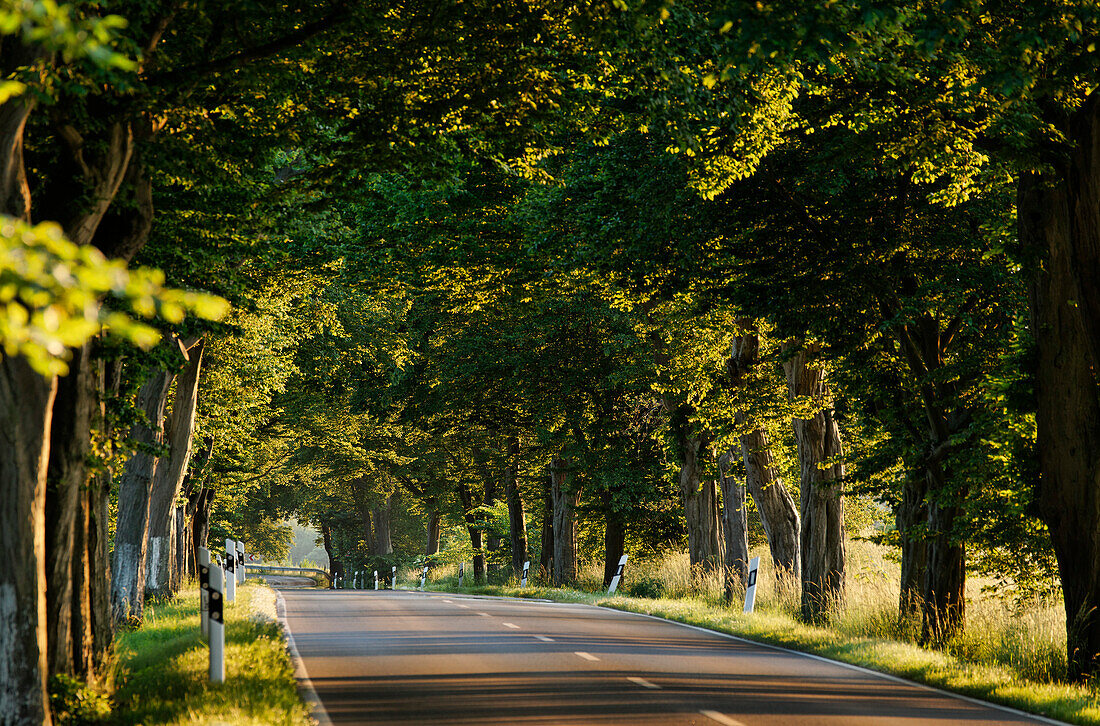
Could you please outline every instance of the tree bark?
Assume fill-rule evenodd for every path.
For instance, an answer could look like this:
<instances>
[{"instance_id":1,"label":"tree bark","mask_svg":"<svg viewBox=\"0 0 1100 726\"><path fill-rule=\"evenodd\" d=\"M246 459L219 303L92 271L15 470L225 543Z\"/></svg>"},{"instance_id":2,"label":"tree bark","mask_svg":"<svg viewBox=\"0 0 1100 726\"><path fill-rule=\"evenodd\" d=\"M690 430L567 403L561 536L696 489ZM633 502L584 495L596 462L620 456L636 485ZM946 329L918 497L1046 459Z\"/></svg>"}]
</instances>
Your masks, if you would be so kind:
<instances>
[{"instance_id":1,"label":"tree bark","mask_svg":"<svg viewBox=\"0 0 1100 726\"><path fill-rule=\"evenodd\" d=\"M963 514L962 508L953 502L938 501L934 498L927 504L928 528L926 543L926 559L921 603L923 617L921 641L938 644L944 642L965 626L965 547L954 531L956 522ZM938 466L932 465L928 469L929 492L946 492L945 474Z\"/></svg>"},{"instance_id":2,"label":"tree bark","mask_svg":"<svg viewBox=\"0 0 1100 726\"><path fill-rule=\"evenodd\" d=\"M1074 680L1084 680L1100 672L1100 396L1096 372L1100 370L1100 343L1096 329L1096 275L1100 265L1100 211L1100 101L1094 91L1068 131L1077 148L1052 173L1023 175L1018 198L1019 236L1025 249L1033 250L1041 263L1036 266L1029 297L1038 356L1036 374L1038 444L1040 475L1036 495L1040 513L1049 530L1059 566L1067 618L1067 651L1069 674Z\"/></svg>"},{"instance_id":3,"label":"tree bark","mask_svg":"<svg viewBox=\"0 0 1100 726\"><path fill-rule=\"evenodd\" d=\"M901 578L899 608L899 614L902 619L912 618L922 611L922 595L927 564L927 545L923 526L928 520L927 504L925 500L927 485L924 475L919 477L909 477L903 485L902 496L896 512L896 524L901 540Z\"/></svg>"},{"instance_id":4,"label":"tree bark","mask_svg":"<svg viewBox=\"0 0 1100 726\"><path fill-rule=\"evenodd\" d=\"M179 342L187 362L176 378L176 389L165 433L170 452L157 463L150 492L146 568L146 594L162 598L174 594L171 575L179 543L174 536L176 531L175 510L190 460L199 382L205 340L200 337L197 341Z\"/></svg>"},{"instance_id":5,"label":"tree bark","mask_svg":"<svg viewBox=\"0 0 1100 726\"><path fill-rule=\"evenodd\" d=\"M90 564L93 573L89 575L91 628L93 637L92 646L95 669L105 668L112 651L115 623L111 605L110 534L110 498L113 475L110 471L98 471L93 478L90 492L89 519L87 538ZM97 367L98 386L100 393L96 416L96 428L102 432L106 429L106 404L108 396L117 396L121 382L122 366L120 359L109 363L100 363Z\"/></svg>"},{"instance_id":6,"label":"tree bark","mask_svg":"<svg viewBox=\"0 0 1100 726\"><path fill-rule=\"evenodd\" d=\"M518 438L513 436L508 439L507 450L507 463L504 476L505 497L509 514L509 530L512 559L512 571L514 576L518 578L522 572L523 565L527 558L528 541L527 537L524 505L521 494L518 488L518 470L520 450Z\"/></svg>"},{"instance_id":7,"label":"tree bark","mask_svg":"<svg viewBox=\"0 0 1100 726\"><path fill-rule=\"evenodd\" d=\"M757 428L740 437L741 448L746 472L746 491L751 495L759 513L779 580L793 583L799 581L801 570L800 535L800 518L793 499L779 478L771 453L770 443L764 428Z\"/></svg>"},{"instance_id":8,"label":"tree bark","mask_svg":"<svg viewBox=\"0 0 1100 726\"><path fill-rule=\"evenodd\" d=\"M602 501L605 519L604 548L605 552L603 584L605 588L609 587L614 576L617 571L618 562L624 553L626 534L626 528L622 516L613 510L613 491L605 490L602 495Z\"/></svg>"},{"instance_id":9,"label":"tree bark","mask_svg":"<svg viewBox=\"0 0 1100 726\"><path fill-rule=\"evenodd\" d=\"M543 577L548 581L552 579L554 556L554 531L553 526L554 516L552 489L552 478L548 472L542 479L543 514L540 535L540 567Z\"/></svg>"},{"instance_id":10,"label":"tree bark","mask_svg":"<svg viewBox=\"0 0 1100 726\"><path fill-rule=\"evenodd\" d=\"M704 433L695 433L690 430L689 419L693 409L687 404L677 405L666 399L664 405L670 413L670 425L673 443L680 466L679 481L688 538L689 561L694 576L718 571L720 564L716 487L714 480L705 476L705 460L710 446L709 437Z\"/></svg>"},{"instance_id":11,"label":"tree bark","mask_svg":"<svg viewBox=\"0 0 1100 726\"><path fill-rule=\"evenodd\" d=\"M463 516L469 534L474 555L473 560L474 580L477 585L485 582L485 559L483 549L483 534L474 514L475 504L472 493L466 483L460 479L457 484L456 490L463 508Z\"/></svg>"},{"instance_id":12,"label":"tree bark","mask_svg":"<svg viewBox=\"0 0 1100 726\"><path fill-rule=\"evenodd\" d=\"M570 486L573 475L567 459L557 458L551 462L550 469L552 480L554 547L553 586L558 587L575 583L578 575L575 507L579 500L579 492L570 491Z\"/></svg>"},{"instance_id":13,"label":"tree bark","mask_svg":"<svg viewBox=\"0 0 1100 726\"><path fill-rule=\"evenodd\" d=\"M784 364L788 385L788 395L792 402L804 397L812 399L816 410L810 419L792 418L792 424L797 444L801 477L801 554L802 586L801 611L803 619L814 624L823 621L843 597L845 582L845 542L844 503L841 488L845 472L840 434L822 367L809 364L807 357L810 352L804 349L792 355Z\"/></svg>"},{"instance_id":14,"label":"tree bark","mask_svg":"<svg viewBox=\"0 0 1100 726\"><path fill-rule=\"evenodd\" d=\"M724 553L724 598L727 603L732 603L734 596L746 588L749 557L747 533L747 515L745 507L745 491L737 477L731 472L734 449L720 456L718 464L723 503L722 516L722 525L725 544Z\"/></svg>"},{"instance_id":15,"label":"tree bark","mask_svg":"<svg viewBox=\"0 0 1100 726\"><path fill-rule=\"evenodd\" d=\"M156 458L146 450L139 450L126 462L120 486L118 516L114 543L112 595L113 614L116 621L142 618L145 587L145 564L150 492L157 462ZM159 443L163 424L165 401L173 375L166 371L155 371L139 390L137 404L146 417L148 423L134 424L130 437L146 448Z\"/></svg>"},{"instance_id":16,"label":"tree bark","mask_svg":"<svg viewBox=\"0 0 1100 726\"><path fill-rule=\"evenodd\" d=\"M426 545L425 554L429 557L438 553L440 545L441 525L441 515L437 507L431 506L428 513Z\"/></svg>"},{"instance_id":17,"label":"tree bark","mask_svg":"<svg viewBox=\"0 0 1100 726\"><path fill-rule=\"evenodd\" d=\"M5 356L0 362L0 450L6 453L0 457L0 498L5 504L0 510L0 550L5 554L0 560L0 643L4 643L3 656L4 666L0 668L0 714L17 726L35 726L52 723L46 691L47 665L45 539L45 506L46 474L50 445L52 407L57 388L57 378L40 376L20 357Z\"/></svg>"},{"instance_id":18,"label":"tree bark","mask_svg":"<svg viewBox=\"0 0 1100 726\"><path fill-rule=\"evenodd\" d=\"M95 393L93 387L90 342L74 350L68 375L58 379L57 392L53 405L51 439L45 506L46 530L46 619L48 650L47 661L50 674L75 674L76 650L84 648L82 641L73 641L73 622L74 606L80 608L81 604L74 596L74 568L84 555L74 556L78 523L83 526L87 512L83 510L88 476L87 461L90 450L91 424ZM75 593L78 597L84 594L82 590ZM84 574L79 577L82 588ZM78 539L83 542L83 531Z\"/></svg>"},{"instance_id":19,"label":"tree bark","mask_svg":"<svg viewBox=\"0 0 1100 726\"><path fill-rule=\"evenodd\" d=\"M372 534L374 549L371 554L376 556L393 554L391 532L391 506L397 494L390 494L383 503L376 505L372 510L373 530Z\"/></svg>"}]
</instances>

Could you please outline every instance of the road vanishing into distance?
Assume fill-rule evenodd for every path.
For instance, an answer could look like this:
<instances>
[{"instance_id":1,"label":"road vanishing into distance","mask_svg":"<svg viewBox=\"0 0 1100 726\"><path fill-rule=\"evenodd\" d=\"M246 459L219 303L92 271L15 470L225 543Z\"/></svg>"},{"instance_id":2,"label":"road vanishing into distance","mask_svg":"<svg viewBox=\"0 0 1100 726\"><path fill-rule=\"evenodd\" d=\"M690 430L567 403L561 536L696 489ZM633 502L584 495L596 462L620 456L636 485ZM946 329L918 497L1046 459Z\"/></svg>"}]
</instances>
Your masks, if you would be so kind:
<instances>
[{"instance_id":1,"label":"road vanishing into distance","mask_svg":"<svg viewBox=\"0 0 1100 726\"><path fill-rule=\"evenodd\" d=\"M402 591L341 591L284 589L282 610L299 658L298 670L308 694L311 685L327 714L315 713L321 723L348 724L622 724L784 726L812 724L850 726L940 724L986 725L1052 723L829 661L751 643L657 619L583 605Z\"/></svg>"}]
</instances>

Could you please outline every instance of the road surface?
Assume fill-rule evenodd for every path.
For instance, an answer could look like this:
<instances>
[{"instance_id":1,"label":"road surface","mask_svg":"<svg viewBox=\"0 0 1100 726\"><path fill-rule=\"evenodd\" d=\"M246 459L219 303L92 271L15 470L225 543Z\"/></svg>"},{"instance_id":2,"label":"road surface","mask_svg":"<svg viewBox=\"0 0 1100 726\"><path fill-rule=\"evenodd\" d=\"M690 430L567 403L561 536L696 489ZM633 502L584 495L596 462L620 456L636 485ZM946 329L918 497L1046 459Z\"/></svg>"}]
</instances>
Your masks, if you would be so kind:
<instances>
[{"instance_id":1,"label":"road surface","mask_svg":"<svg viewBox=\"0 0 1100 726\"><path fill-rule=\"evenodd\" d=\"M664 621L582 605L398 591L284 590L285 617L305 675L334 724L685 724L739 726L878 726L930 724L986 725L1051 723L823 660L753 644Z\"/></svg>"}]
</instances>

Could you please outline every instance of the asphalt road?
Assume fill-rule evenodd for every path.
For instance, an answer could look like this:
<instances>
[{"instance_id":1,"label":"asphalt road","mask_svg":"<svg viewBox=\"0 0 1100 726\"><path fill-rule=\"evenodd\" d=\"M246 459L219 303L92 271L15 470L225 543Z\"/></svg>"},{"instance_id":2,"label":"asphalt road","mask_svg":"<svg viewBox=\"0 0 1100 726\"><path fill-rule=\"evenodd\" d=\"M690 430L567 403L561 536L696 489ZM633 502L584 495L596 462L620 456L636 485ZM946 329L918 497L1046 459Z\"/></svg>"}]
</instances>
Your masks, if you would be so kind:
<instances>
[{"instance_id":1,"label":"asphalt road","mask_svg":"<svg viewBox=\"0 0 1100 726\"><path fill-rule=\"evenodd\" d=\"M284 590L285 617L306 676L334 724L677 724L767 726L815 724L845 726L940 724L988 725L1049 723L831 662L753 644L659 620L582 605L407 592Z\"/></svg>"}]
</instances>

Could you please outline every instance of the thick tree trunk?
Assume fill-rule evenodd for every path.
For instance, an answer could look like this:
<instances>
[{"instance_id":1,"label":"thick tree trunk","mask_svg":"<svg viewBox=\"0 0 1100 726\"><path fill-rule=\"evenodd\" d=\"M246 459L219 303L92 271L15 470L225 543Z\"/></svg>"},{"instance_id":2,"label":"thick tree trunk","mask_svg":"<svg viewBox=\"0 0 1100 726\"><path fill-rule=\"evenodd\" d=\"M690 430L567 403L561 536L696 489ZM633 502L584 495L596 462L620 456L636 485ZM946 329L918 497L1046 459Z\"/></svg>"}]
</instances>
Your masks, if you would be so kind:
<instances>
[{"instance_id":1,"label":"thick tree trunk","mask_svg":"<svg viewBox=\"0 0 1100 726\"><path fill-rule=\"evenodd\" d=\"M92 646L95 669L105 668L112 649L115 623L112 612L111 597L110 544L110 498L113 475L108 471L101 471L94 475L89 493L89 519L87 535L88 550L91 572L89 576L91 629L93 637ZM121 382L122 362L117 360L111 363L100 364L96 373L100 395L96 415L96 428L103 432L106 427L106 403L108 395L117 396Z\"/></svg>"},{"instance_id":2,"label":"thick tree trunk","mask_svg":"<svg viewBox=\"0 0 1100 726\"><path fill-rule=\"evenodd\" d=\"M427 525L427 532L425 554L429 557L438 553L440 545L441 525L441 515L438 509L433 506L429 509Z\"/></svg>"},{"instance_id":3,"label":"thick tree trunk","mask_svg":"<svg viewBox=\"0 0 1100 726\"><path fill-rule=\"evenodd\" d=\"M527 538L524 505L521 494L518 488L518 470L520 450L518 438L514 436L508 440L507 451L508 462L506 466L504 478L505 496L509 514L509 530L512 559L512 571L514 576L519 577L522 571L523 565L527 558L528 543Z\"/></svg>"},{"instance_id":4,"label":"thick tree trunk","mask_svg":"<svg viewBox=\"0 0 1100 726\"><path fill-rule=\"evenodd\" d=\"M664 404L670 415L670 425L674 446L680 467L679 481L688 538L689 559L693 574L697 575L719 571L720 564L720 549L718 529L717 500L715 481L705 475L705 466L710 444L707 434L691 432L689 420L692 410L687 404L675 405L667 399Z\"/></svg>"},{"instance_id":5,"label":"thick tree trunk","mask_svg":"<svg viewBox=\"0 0 1100 726\"><path fill-rule=\"evenodd\" d=\"M618 562L624 553L626 534L626 528L622 516L613 510L613 493L609 490L604 490L602 499L605 521L604 544L604 569L603 584L605 588L609 587L614 576L617 571Z\"/></svg>"},{"instance_id":6,"label":"thick tree trunk","mask_svg":"<svg viewBox=\"0 0 1100 726\"><path fill-rule=\"evenodd\" d=\"M903 487L901 500L896 511L896 524L901 540L901 579L899 605L899 614L902 619L912 618L922 611L922 595L927 563L927 543L923 526L928 520L927 504L925 500L927 484L924 476L908 478Z\"/></svg>"},{"instance_id":7,"label":"thick tree trunk","mask_svg":"<svg viewBox=\"0 0 1100 726\"><path fill-rule=\"evenodd\" d=\"M463 517L466 523L469 534L474 555L473 559L474 579L475 583L480 584L484 583L486 575L485 566L485 559L483 549L483 534L473 511L475 504L472 493L466 483L460 480L457 484L456 491L463 509Z\"/></svg>"},{"instance_id":8,"label":"thick tree trunk","mask_svg":"<svg viewBox=\"0 0 1100 726\"><path fill-rule=\"evenodd\" d=\"M372 509L373 531L373 541L374 549L371 554L376 556L392 554L393 550L391 534L391 507L397 494L390 494L383 503L377 505Z\"/></svg>"},{"instance_id":9,"label":"thick tree trunk","mask_svg":"<svg viewBox=\"0 0 1100 726\"><path fill-rule=\"evenodd\" d=\"M809 364L807 360L808 351L801 350L790 357L784 364L791 402L806 397L814 402L815 413L809 419L793 418L792 423L797 444L801 476L801 548L802 590L801 605L802 617L809 622L821 622L842 598L845 584L845 542L844 503L841 489L844 476L840 433L822 368Z\"/></svg>"},{"instance_id":10,"label":"thick tree trunk","mask_svg":"<svg viewBox=\"0 0 1100 726\"><path fill-rule=\"evenodd\" d=\"M554 555L553 503L552 488L552 478L548 472L542 479L542 490L543 512L540 534L540 568L543 576L547 582L552 579Z\"/></svg>"},{"instance_id":11,"label":"thick tree trunk","mask_svg":"<svg viewBox=\"0 0 1100 726\"><path fill-rule=\"evenodd\" d=\"M779 581L792 584L798 581L801 571L800 534L800 518L794 501L778 476L772 456L769 439L763 428L757 428L740 437L742 453L746 474L746 490L752 497L760 516L768 540L770 551Z\"/></svg>"},{"instance_id":12,"label":"thick tree trunk","mask_svg":"<svg viewBox=\"0 0 1100 726\"><path fill-rule=\"evenodd\" d=\"M483 547L483 535L481 529L474 527L469 527L468 529L471 541L471 546L474 552L473 561L473 566L474 580L476 584L484 584L486 581L486 568L485 557Z\"/></svg>"},{"instance_id":13,"label":"thick tree trunk","mask_svg":"<svg viewBox=\"0 0 1100 726\"><path fill-rule=\"evenodd\" d=\"M192 543L192 550L196 553L199 547L208 548L210 518L214 496L214 490L204 486L201 491L190 526ZM197 572L197 563L194 563L194 567Z\"/></svg>"},{"instance_id":14,"label":"thick tree trunk","mask_svg":"<svg viewBox=\"0 0 1100 726\"><path fill-rule=\"evenodd\" d=\"M1100 371L1100 336L1097 332L1097 271L1100 266L1100 100L1094 91L1068 132L1077 147L1063 167L1048 175L1025 175L1021 180L1018 204L1019 235L1025 249L1033 250L1038 260L1029 296L1038 356L1036 374L1038 443L1040 476L1036 495L1041 516L1049 529L1058 562L1067 617L1067 651L1070 677L1080 681L1100 673L1100 388L1096 374Z\"/></svg>"},{"instance_id":15,"label":"thick tree trunk","mask_svg":"<svg viewBox=\"0 0 1100 726\"><path fill-rule=\"evenodd\" d=\"M166 440L169 445L169 454L157 463L150 494L146 566L146 594L156 597L166 597L173 594L171 572L179 544L175 538L175 510L190 460L198 390L205 339L200 338L196 341L179 342L187 362L176 378L176 389L165 433Z\"/></svg>"},{"instance_id":16,"label":"thick tree trunk","mask_svg":"<svg viewBox=\"0 0 1100 726\"><path fill-rule=\"evenodd\" d=\"M327 521L322 520L320 524L320 529L322 536L322 541L329 563L330 589L335 587L336 578L338 574L339 564L336 560L331 537L331 529Z\"/></svg>"},{"instance_id":17,"label":"thick tree trunk","mask_svg":"<svg viewBox=\"0 0 1100 726\"><path fill-rule=\"evenodd\" d=\"M490 571L495 571L498 565L492 556L500 547L501 539L494 529L490 528L485 532L486 548L487 555L490 555L487 562L487 566ZM492 475L485 479L484 489L485 493L483 501L486 507L493 507L496 503L498 499L498 483Z\"/></svg>"},{"instance_id":18,"label":"thick tree trunk","mask_svg":"<svg viewBox=\"0 0 1100 726\"><path fill-rule=\"evenodd\" d=\"M731 470L733 459L737 454L731 449L719 458L719 480L723 498L722 523L724 542L724 598L727 603L731 603L736 595L744 590L747 580L749 554L747 534L747 518L744 489L737 477Z\"/></svg>"},{"instance_id":19,"label":"thick tree trunk","mask_svg":"<svg viewBox=\"0 0 1100 726\"><path fill-rule=\"evenodd\" d=\"M114 542L112 597L113 614L117 622L142 617L145 589L145 563L150 491L157 461L148 451L139 450L126 462L120 486L117 524ZM163 423L165 401L173 375L165 371L156 371L140 389L137 402L138 408L145 413L148 424L135 424L130 437L146 447L159 442Z\"/></svg>"},{"instance_id":20,"label":"thick tree trunk","mask_svg":"<svg viewBox=\"0 0 1100 726\"><path fill-rule=\"evenodd\" d=\"M573 584L578 578L575 507L579 500L579 492L570 491L573 476L568 459L556 458L551 462L550 469L552 480L554 547L554 560L552 578L552 584L556 587Z\"/></svg>"},{"instance_id":21,"label":"thick tree trunk","mask_svg":"<svg viewBox=\"0 0 1100 726\"><path fill-rule=\"evenodd\" d=\"M52 407L57 388L56 378L45 378L34 372L23 358L6 356L0 362L0 452L0 499L5 503L0 509L0 622L0 643L4 643L0 676L0 710L7 722L16 726L35 726L52 723L46 691L47 669L45 539L45 499L47 463L49 458Z\"/></svg>"},{"instance_id":22,"label":"thick tree trunk","mask_svg":"<svg viewBox=\"0 0 1100 726\"><path fill-rule=\"evenodd\" d=\"M73 623L74 605L78 610L83 607L78 598L86 593L82 590L74 592L74 566L84 558L82 554L74 556L78 523L83 527L87 513L81 506L87 502L86 489L88 475L87 460L90 449L91 420L95 401L91 361L91 343L72 351L69 375L58 379L57 394L53 404L51 440L45 506L46 528L46 586L48 665L50 674L73 675L76 671L77 651L83 649L83 642L73 640ZM79 583L83 589L84 572L80 573ZM78 538L83 542L84 532Z\"/></svg>"},{"instance_id":23,"label":"thick tree trunk","mask_svg":"<svg viewBox=\"0 0 1100 726\"><path fill-rule=\"evenodd\" d=\"M923 615L922 641L939 644L949 639L963 628L965 623L965 546L954 531L956 522L963 514L961 507L953 503L932 501L928 505L926 559L921 603ZM931 466L928 474L930 491L945 491L944 473L936 466Z\"/></svg>"}]
</instances>

